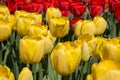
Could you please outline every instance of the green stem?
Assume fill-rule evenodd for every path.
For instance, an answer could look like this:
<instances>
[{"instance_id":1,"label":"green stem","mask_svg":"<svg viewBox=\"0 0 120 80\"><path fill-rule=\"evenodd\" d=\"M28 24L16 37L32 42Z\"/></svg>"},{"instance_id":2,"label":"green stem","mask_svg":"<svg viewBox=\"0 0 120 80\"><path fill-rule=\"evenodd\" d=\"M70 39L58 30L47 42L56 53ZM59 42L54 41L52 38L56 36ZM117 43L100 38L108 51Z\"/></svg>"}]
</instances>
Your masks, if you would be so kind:
<instances>
[{"instance_id":1,"label":"green stem","mask_svg":"<svg viewBox=\"0 0 120 80\"><path fill-rule=\"evenodd\" d=\"M81 65L81 73L80 80L83 80L84 70L84 62L82 60L80 67Z\"/></svg>"},{"instance_id":2,"label":"green stem","mask_svg":"<svg viewBox=\"0 0 120 80\"><path fill-rule=\"evenodd\" d=\"M34 73L33 76L33 80L37 80L36 77L37 68L37 64L33 64L33 67L32 72Z\"/></svg>"},{"instance_id":3,"label":"green stem","mask_svg":"<svg viewBox=\"0 0 120 80\"><path fill-rule=\"evenodd\" d=\"M42 63L39 63L39 80L43 80L43 76L42 67Z\"/></svg>"},{"instance_id":4,"label":"green stem","mask_svg":"<svg viewBox=\"0 0 120 80\"><path fill-rule=\"evenodd\" d=\"M115 19L113 17L112 26L110 26L111 28L111 38L116 37L116 28L115 23Z\"/></svg>"}]
</instances>

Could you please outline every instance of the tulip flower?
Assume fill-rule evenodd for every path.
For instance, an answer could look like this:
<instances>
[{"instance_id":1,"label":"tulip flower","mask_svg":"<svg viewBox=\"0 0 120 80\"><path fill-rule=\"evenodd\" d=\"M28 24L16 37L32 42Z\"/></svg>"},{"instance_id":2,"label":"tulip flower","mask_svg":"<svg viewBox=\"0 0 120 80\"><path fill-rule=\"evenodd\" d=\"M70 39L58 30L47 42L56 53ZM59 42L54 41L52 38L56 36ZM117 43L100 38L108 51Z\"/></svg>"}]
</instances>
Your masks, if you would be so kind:
<instances>
[{"instance_id":1,"label":"tulip flower","mask_svg":"<svg viewBox=\"0 0 120 80\"><path fill-rule=\"evenodd\" d=\"M5 20L7 20L9 15L10 15L8 8L5 6L0 6L0 19Z\"/></svg>"},{"instance_id":2,"label":"tulip flower","mask_svg":"<svg viewBox=\"0 0 120 80\"><path fill-rule=\"evenodd\" d=\"M24 67L20 73L18 79L19 80L33 80L32 72L26 67Z\"/></svg>"},{"instance_id":3,"label":"tulip flower","mask_svg":"<svg viewBox=\"0 0 120 80\"><path fill-rule=\"evenodd\" d=\"M86 6L80 3L76 2L72 3L70 5L70 12L75 16L81 16L85 13L86 9Z\"/></svg>"},{"instance_id":4,"label":"tulip flower","mask_svg":"<svg viewBox=\"0 0 120 80\"><path fill-rule=\"evenodd\" d=\"M54 41L55 43L56 38L51 35L50 31L49 31L47 26L43 26L31 25L28 29L28 34L26 35L33 36L41 36L44 41L44 53L46 54L50 52L51 52L51 51L53 47ZM48 45L49 45L49 46L48 47Z\"/></svg>"},{"instance_id":5,"label":"tulip flower","mask_svg":"<svg viewBox=\"0 0 120 80\"><path fill-rule=\"evenodd\" d=\"M40 61L44 54L44 41L40 38L42 37L34 36L29 37L31 36L26 36L21 39L20 40L19 52L20 50L19 54L20 52L20 57L21 61L27 64L31 64L40 62Z\"/></svg>"},{"instance_id":6,"label":"tulip flower","mask_svg":"<svg viewBox=\"0 0 120 80\"><path fill-rule=\"evenodd\" d=\"M27 31L27 35L32 36L43 35L44 36L48 34L48 27L46 26L33 25L30 25Z\"/></svg>"},{"instance_id":7,"label":"tulip flower","mask_svg":"<svg viewBox=\"0 0 120 80\"><path fill-rule=\"evenodd\" d=\"M120 66L119 64L114 62L115 61L108 60L104 60L99 63L94 63L92 66L92 71L91 75L88 76L86 80L119 80L120 76L120 70L119 66Z\"/></svg>"},{"instance_id":8,"label":"tulip flower","mask_svg":"<svg viewBox=\"0 0 120 80\"><path fill-rule=\"evenodd\" d=\"M15 15L17 19L22 17L26 17L33 18L35 22L34 24L38 25L42 23L42 14L34 13L36 12L31 13L21 10L19 11L15 11Z\"/></svg>"},{"instance_id":9,"label":"tulip flower","mask_svg":"<svg viewBox=\"0 0 120 80\"><path fill-rule=\"evenodd\" d=\"M81 31L81 35L88 34L89 33L94 35L95 33L96 27L93 21L89 20L84 20L82 26Z\"/></svg>"},{"instance_id":10,"label":"tulip flower","mask_svg":"<svg viewBox=\"0 0 120 80\"><path fill-rule=\"evenodd\" d=\"M0 20L0 42L5 40L8 39L11 34L11 32L12 32L8 22L6 21Z\"/></svg>"},{"instance_id":11,"label":"tulip flower","mask_svg":"<svg viewBox=\"0 0 120 80\"><path fill-rule=\"evenodd\" d=\"M28 27L33 24L35 24L35 20L33 18L29 17L21 17L19 18L18 18L17 22L16 26L17 24L17 31L19 35L26 35L27 33Z\"/></svg>"},{"instance_id":12,"label":"tulip flower","mask_svg":"<svg viewBox=\"0 0 120 80\"><path fill-rule=\"evenodd\" d=\"M102 60L110 59L111 60L118 62L120 61L120 53L119 55L120 51L120 47L119 40L113 39L109 40L111 41L106 41L102 43L102 46L100 50L98 51L101 52L100 56Z\"/></svg>"},{"instance_id":13,"label":"tulip flower","mask_svg":"<svg viewBox=\"0 0 120 80\"><path fill-rule=\"evenodd\" d=\"M103 7L99 5L91 5L90 8L90 14L92 18L96 16L100 16L101 15L103 11Z\"/></svg>"},{"instance_id":14,"label":"tulip flower","mask_svg":"<svg viewBox=\"0 0 120 80\"><path fill-rule=\"evenodd\" d=\"M95 33L96 35L100 35L103 34L107 26L107 22L106 21L103 17L97 16L96 17L95 16L93 20L96 26L96 30Z\"/></svg>"},{"instance_id":15,"label":"tulip flower","mask_svg":"<svg viewBox=\"0 0 120 80\"><path fill-rule=\"evenodd\" d=\"M51 7L47 9L46 16L46 22L49 22L52 17L61 17L61 15L62 15L60 10L57 8L56 8Z\"/></svg>"},{"instance_id":16,"label":"tulip flower","mask_svg":"<svg viewBox=\"0 0 120 80\"><path fill-rule=\"evenodd\" d=\"M0 65L0 80L15 80L14 77L14 75L13 74L7 66L4 66Z\"/></svg>"},{"instance_id":17,"label":"tulip flower","mask_svg":"<svg viewBox=\"0 0 120 80\"><path fill-rule=\"evenodd\" d=\"M66 42L64 43L58 43L57 45L53 50L51 54L51 60L53 68L57 71L56 72L60 74L61 75L68 75L72 73L76 68L80 62L81 58L81 48L79 46L72 42Z\"/></svg>"},{"instance_id":18,"label":"tulip flower","mask_svg":"<svg viewBox=\"0 0 120 80\"><path fill-rule=\"evenodd\" d=\"M80 20L78 21L74 24L74 33L77 37L80 36L82 31L81 32L82 27L81 29L83 21L81 20Z\"/></svg>"},{"instance_id":19,"label":"tulip flower","mask_svg":"<svg viewBox=\"0 0 120 80\"><path fill-rule=\"evenodd\" d=\"M63 37L68 33L69 27L69 22L68 18L64 17L55 17L51 19L50 18L49 28L52 35L52 36L57 37Z\"/></svg>"},{"instance_id":20,"label":"tulip flower","mask_svg":"<svg viewBox=\"0 0 120 80\"><path fill-rule=\"evenodd\" d=\"M86 35L79 36L77 40L74 42L76 43L80 46L78 47L81 47L81 60L86 61L88 61L91 55L92 55L91 50L88 44L88 42L92 40L93 38L94 40L94 36L90 34L84 34Z\"/></svg>"}]
</instances>

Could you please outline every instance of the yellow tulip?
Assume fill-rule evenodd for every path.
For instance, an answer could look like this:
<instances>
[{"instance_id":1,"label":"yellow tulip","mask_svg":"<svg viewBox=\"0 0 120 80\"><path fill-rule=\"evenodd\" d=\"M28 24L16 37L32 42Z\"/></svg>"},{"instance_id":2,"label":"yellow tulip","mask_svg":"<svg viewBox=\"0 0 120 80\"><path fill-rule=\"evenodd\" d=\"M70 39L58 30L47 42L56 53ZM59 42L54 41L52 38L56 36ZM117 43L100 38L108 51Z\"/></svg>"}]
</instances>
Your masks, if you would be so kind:
<instances>
[{"instance_id":1,"label":"yellow tulip","mask_svg":"<svg viewBox=\"0 0 120 80\"><path fill-rule=\"evenodd\" d=\"M90 76L88 76L87 80L119 80L120 78L120 66L119 68L120 65L119 64L114 62L115 61L108 60L104 60L99 63L94 63L92 66L92 72Z\"/></svg>"},{"instance_id":2,"label":"yellow tulip","mask_svg":"<svg viewBox=\"0 0 120 80\"><path fill-rule=\"evenodd\" d=\"M42 26L34 25L30 25L27 31L27 35L32 36L42 35L45 36L48 34L48 27L46 26Z\"/></svg>"},{"instance_id":3,"label":"yellow tulip","mask_svg":"<svg viewBox=\"0 0 120 80\"><path fill-rule=\"evenodd\" d=\"M81 52L81 59L84 61L88 61L91 55L89 47L87 43L85 42L83 42Z\"/></svg>"},{"instance_id":4,"label":"yellow tulip","mask_svg":"<svg viewBox=\"0 0 120 80\"><path fill-rule=\"evenodd\" d=\"M23 10L16 10L15 13L16 18L18 19L20 17L28 17L29 16L30 17L31 16L30 13Z\"/></svg>"},{"instance_id":5,"label":"yellow tulip","mask_svg":"<svg viewBox=\"0 0 120 80\"><path fill-rule=\"evenodd\" d=\"M72 42L67 42L63 43L58 43L57 45L53 50L51 54L51 60L53 68L57 71L56 72L60 74L61 75L68 75L72 73L76 68L79 64L81 59L81 48Z\"/></svg>"},{"instance_id":6,"label":"yellow tulip","mask_svg":"<svg viewBox=\"0 0 120 80\"><path fill-rule=\"evenodd\" d=\"M60 10L57 8L51 7L47 9L46 16L46 22L49 22L51 18L56 17L61 17L61 15L62 15Z\"/></svg>"},{"instance_id":7,"label":"yellow tulip","mask_svg":"<svg viewBox=\"0 0 120 80\"><path fill-rule=\"evenodd\" d=\"M35 19L35 23L36 25L40 25L42 22L42 14L34 13L29 14L32 16L29 16Z\"/></svg>"},{"instance_id":8,"label":"yellow tulip","mask_svg":"<svg viewBox=\"0 0 120 80\"><path fill-rule=\"evenodd\" d=\"M20 53L20 57L21 61L25 62L23 63L29 63L27 64L31 63L29 64L36 63L40 62L40 61L44 54L44 42L41 37L35 36L26 36L21 39L20 40L20 45L19 49Z\"/></svg>"},{"instance_id":9,"label":"yellow tulip","mask_svg":"<svg viewBox=\"0 0 120 80\"><path fill-rule=\"evenodd\" d=\"M88 43L90 41L95 38L94 37L92 34L84 34L86 35L82 35L78 37L79 38L75 41L80 47L81 45L81 59L84 61L88 61L91 55L91 51L89 46Z\"/></svg>"},{"instance_id":10,"label":"yellow tulip","mask_svg":"<svg viewBox=\"0 0 120 80\"><path fill-rule=\"evenodd\" d=\"M9 26L10 26L12 30L16 30L16 20L17 22L15 15L10 14L9 19L8 17Z\"/></svg>"},{"instance_id":11,"label":"yellow tulip","mask_svg":"<svg viewBox=\"0 0 120 80\"><path fill-rule=\"evenodd\" d=\"M43 26L31 25L28 30L28 35L31 36L41 36L41 37L44 41L44 53L46 54L50 52L51 52L51 51L53 47L54 41L55 43L56 38L51 35L50 31L49 31L47 26ZM49 45L49 46L48 47L48 45Z\"/></svg>"},{"instance_id":12,"label":"yellow tulip","mask_svg":"<svg viewBox=\"0 0 120 80\"><path fill-rule=\"evenodd\" d=\"M69 29L69 22L68 18L64 17L56 17L58 18L54 18L50 19L49 27L51 34L55 37L63 37L68 33Z\"/></svg>"},{"instance_id":13,"label":"yellow tulip","mask_svg":"<svg viewBox=\"0 0 120 80\"><path fill-rule=\"evenodd\" d=\"M35 20L33 18L27 17L21 17L19 18L18 18L17 22L16 26L17 24L17 31L19 35L26 35L27 33L28 27L31 25L35 24Z\"/></svg>"},{"instance_id":14,"label":"yellow tulip","mask_svg":"<svg viewBox=\"0 0 120 80\"><path fill-rule=\"evenodd\" d=\"M26 67L24 67L20 73L18 79L19 80L33 80L32 72Z\"/></svg>"},{"instance_id":15,"label":"yellow tulip","mask_svg":"<svg viewBox=\"0 0 120 80\"><path fill-rule=\"evenodd\" d=\"M17 11L19 10L15 11L15 15L17 19L21 17L26 17L33 18L35 22L34 24L39 25L41 24L42 20L42 14L40 14L33 12L32 13L21 10Z\"/></svg>"},{"instance_id":16,"label":"yellow tulip","mask_svg":"<svg viewBox=\"0 0 120 80\"><path fill-rule=\"evenodd\" d=\"M104 59L102 60L107 59L108 59L118 62L120 62L120 53L119 55L120 51L120 45L117 40L116 43L114 39L112 42L112 40L108 42L107 41L103 43L103 45L101 49L100 48L101 56L100 54L101 59ZM113 43L113 41L114 41L114 42Z\"/></svg>"},{"instance_id":17,"label":"yellow tulip","mask_svg":"<svg viewBox=\"0 0 120 80\"><path fill-rule=\"evenodd\" d=\"M7 21L0 20L0 42L5 40L8 39L11 34L12 31L11 30L10 26L9 26Z\"/></svg>"},{"instance_id":18,"label":"yellow tulip","mask_svg":"<svg viewBox=\"0 0 120 80\"><path fill-rule=\"evenodd\" d=\"M101 51L100 51L102 47L102 45L105 40L106 39L101 37L97 37L93 39L88 42L88 45L92 54L92 56L97 57L95 58L101 59Z\"/></svg>"},{"instance_id":19,"label":"yellow tulip","mask_svg":"<svg viewBox=\"0 0 120 80\"><path fill-rule=\"evenodd\" d=\"M56 40L56 38L51 35L50 31L47 32L49 33L45 36L42 36L42 37L44 41L44 53L46 54L50 53L54 46L54 44ZM48 45L49 45L49 46L48 47Z\"/></svg>"},{"instance_id":20,"label":"yellow tulip","mask_svg":"<svg viewBox=\"0 0 120 80\"><path fill-rule=\"evenodd\" d=\"M74 33L77 37L81 35L81 29L83 21L81 20L80 20L74 24Z\"/></svg>"},{"instance_id":21,"label":"yellow tulip","mask_svg":"<svg viewBox=\"0 0 120 80\"><path fill-rule=\"evenodd\" d=\"M89 20L84 20L81 28L81 35L88 34L89 33L93 35L95 34L96 27L93 21Z\"/></svg>"},{"instance_id":22,"label":"yellow tulip","mask_svg":"<svg viewBox=\"0 0 120 80\"><path fill-rule=\"evenodd\" d=\"M7 20L9 15L10 15L8 8L5 6L1 6L0 4L0 19L5 20Z\"/></svg>"},{"instance_id":23,"label":"yellow tulip","mask_svg":"<svg viewBox=\"0 0 120 80\"><path fill-rule=\"evenodd\" d=\"M0 65L0 80L15 80L14 77L14 75L13 74L7 66L4 66Z\"/></svg>"},{"instance_id":24,"label":"yellow tulip","mask_svg":"<svg viewBox=\"0 0 120 80\"><path fill-rule=\"evenodd\" d=\"M95 35L99 35L103 34L107 26L107 22L106 21L103 17L99 16L95 16L97 17L94 17L93 21L94 21L96 28Z\"/></svg>"}]
</instances>

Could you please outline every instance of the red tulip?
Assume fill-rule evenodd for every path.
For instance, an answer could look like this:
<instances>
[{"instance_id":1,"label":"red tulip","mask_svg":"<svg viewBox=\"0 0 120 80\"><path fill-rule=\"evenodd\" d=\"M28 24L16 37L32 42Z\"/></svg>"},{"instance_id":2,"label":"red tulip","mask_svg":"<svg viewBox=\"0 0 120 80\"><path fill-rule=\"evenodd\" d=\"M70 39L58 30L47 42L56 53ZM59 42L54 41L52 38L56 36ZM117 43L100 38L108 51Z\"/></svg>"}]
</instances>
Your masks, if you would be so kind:
<instances>
[{"instance_id":1,"label":"red tulip","mask_svg":"<svg viewBox=\"0 0 120 80\"><path fill-rule=\"evenodd\" d=\"M31 4L25 4L21 5L21 10L25 10L26 11L31 12L32 8Z\"/></svg>"},{"instance_id":2,"label":"red tulip","mask_svg":"<svg viewBox=\"0 0 120 80\"><path fill-rule=\"evenodd\" d=\"M120 21L120 8L115 11L115 16L118 21Z\"/></svg>"},{"instance_id":3,"label":"red tulip","mask_svg":"<svg viewBox=\"0 0 120 80\"><path fill-rule=\"evenodd\" d=\"M120 1L110 0L109 3L109 8L110 12L115 12L120 6Z\"/></svg>"},{"instance_id":4,"label":"red tulip","mask_svg":"<svg viewBox=\"0 0 120 80\"><path fill-rule=\"evenodd\" d=\"M64 2L60 2L59 9L62 10L69 10L69 2L67 1L62 1Z\"/></svg>"},{"instance_id":5,"label":"red tulip","mask_svg":"<svg viewBox=\"0 0 120 80\"><path fill-rule=\"evenodd\" d=\"M35 12L42 13L43 7L43 5L42 4L32 3L31 2L32 8L32 12Z\"/></svg>"},{"instance_id":6,"label":"red tulip","mask_svg":"<svg viewBox=\"0 0 120 80\"><path fill-rule=\"evenodd\" d=\"M8 0L7 5L9 9L10 13L14 13L17 8L16 2L13 0Z\"/></svg>"},{"instance_id":7,"label":"red tulip","mask_svg":"<svg viewBox=\"0 0 120 80\"><path fill-rule=\"evenodd\" d=\"M33 3L42 3L44 1L42 0L32 0Z\"/></svg>"},{"instance_id":8,"label":"red tulip","mask_svg":"<svg viewBox=\"0 0 120 80\"><path fill-rule=\"evenodd\" d=\"M103 7L99 5L91 5L90 8L90 14L92 18L96 16L101 15L103 11Z\"/></svg>"},{"instance_id":9,"label":"red tulip","mask_svg":"<svg viewBox=\"0 0 120 80\"><path fill-rule=\"evenodd\" d=\"M103 0L88 0L88 4L93 5L101 5L104 9L105 5L105 2L107 1Z\"/></svg>"},{"instance_id":10,"label":"red tulip","mask_svg":"<svg viewBox=\"0 0 120 80\"><path fill-rule=\"evenodd\" d=\"M63 10L62 12L61 10L62 16L64 16L68 17L69 15L69 11L67 11Z\"/></svg>"},{"instance_id":11,"label":"red tulip","mask_svg":"<svg viewBox=\"0 0 120 80\"><path fill-rule=\"evenodd\" d=\"M43 11L46 12L47 11L47 7L48 8L54 5L48 2L46 2L42 5L44 5Z\"/></svg>"},{"instance_id":12,"label":"red tulip","mask_svg":"<svg viewBox=\"0 0 120 80\"><path fill-rule=\"evenodd\" d=\"M70 6L70 12L75 16L81 16L85 13L86 9L86 6L80 3L76 2L77 3L71 3Z\"/></svg>"}]
</instances>

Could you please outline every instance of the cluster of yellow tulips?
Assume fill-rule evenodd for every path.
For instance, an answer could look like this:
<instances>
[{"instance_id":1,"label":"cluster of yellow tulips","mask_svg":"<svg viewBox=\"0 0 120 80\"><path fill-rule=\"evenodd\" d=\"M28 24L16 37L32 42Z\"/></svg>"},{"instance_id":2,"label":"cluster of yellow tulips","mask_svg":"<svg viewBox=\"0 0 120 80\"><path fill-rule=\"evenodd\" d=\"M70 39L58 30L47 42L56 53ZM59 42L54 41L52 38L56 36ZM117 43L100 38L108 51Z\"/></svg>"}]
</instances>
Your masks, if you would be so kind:
<instances>
[{"instance_id":1,"label":"cluster of yellow tulips","mask_svg":"<svg viewBox=\"0 0 120 80\"><path fill-rule=\"evenodd\" d=\"M49 53L51 53L50 57L53 68L55 69L57 73L64 76L73 73L80 63L82 59L82 61L88 61L91 56L93 56L99 59L101 61L98 63L96 63L92 65L91 74L87 76L87 80L108 80L106 79L113 80L119 80L120 72L120 62L119 64L120 58L120 38L118 37L110 39L105 38L101 37L94 37L95 35L99 35L103 34L107 26L107 23L104 18L99 16L95 17L94 17L93 21L91 20L80 20L74 24L74 33L77 37L77 40L76 40L72 42L69 41L65 42L59 42L53 49L56 39L60 37L64 37L69 31L69 21L68 17L63 16L58 8L55 8L51 7L47 9L46 16L46 23L49 26L45 25L41 25L42 21L42 14L26 12L21 10L17 10L14 15L10 14L8 8L4 6L0 6L0 40L1 42L8 39L12 32L12 30L16 30L17 32L21 37L19 47L19 51L20 59L23 63L28 64L35 64L40 62L43 56ZM4 66L0 65L0 80L14 80L14 76L13 74L7 66ZM19 75L18 80L33 80L32 72L30 71L28 67L24 67Z\"/></svg>"},{"instance_id":2,"label":"cluster of yellow tulips","mask_svg":"<svg viewBox=\"0 0 120 80\"><path fill-rule=\"evenodd\" d=\"M94 20L80 20L78 21L73 25L74 29L74 33L77 37L85 34L91 33L93 35L99 35L103 34L107 26L107 22L106 21L103 17L99 16L97 16L92 19Z\"/></svg>"},{"instance_id":3,"label":"cluster of yellow tulips","mask_svg":"<svg viewBox=\"0 0 120 80\"><path fill-rule=\"evenodd\" d=\"M4 66L0 65L0 80L15 80L14 75L13 74L7 66ZM24 67L20 73L18 79L19 80L33 80L32 72L28 69L30 68ZM26 76L26 74L27 74L27 75Z\"/></svg>"}]
</instances>

